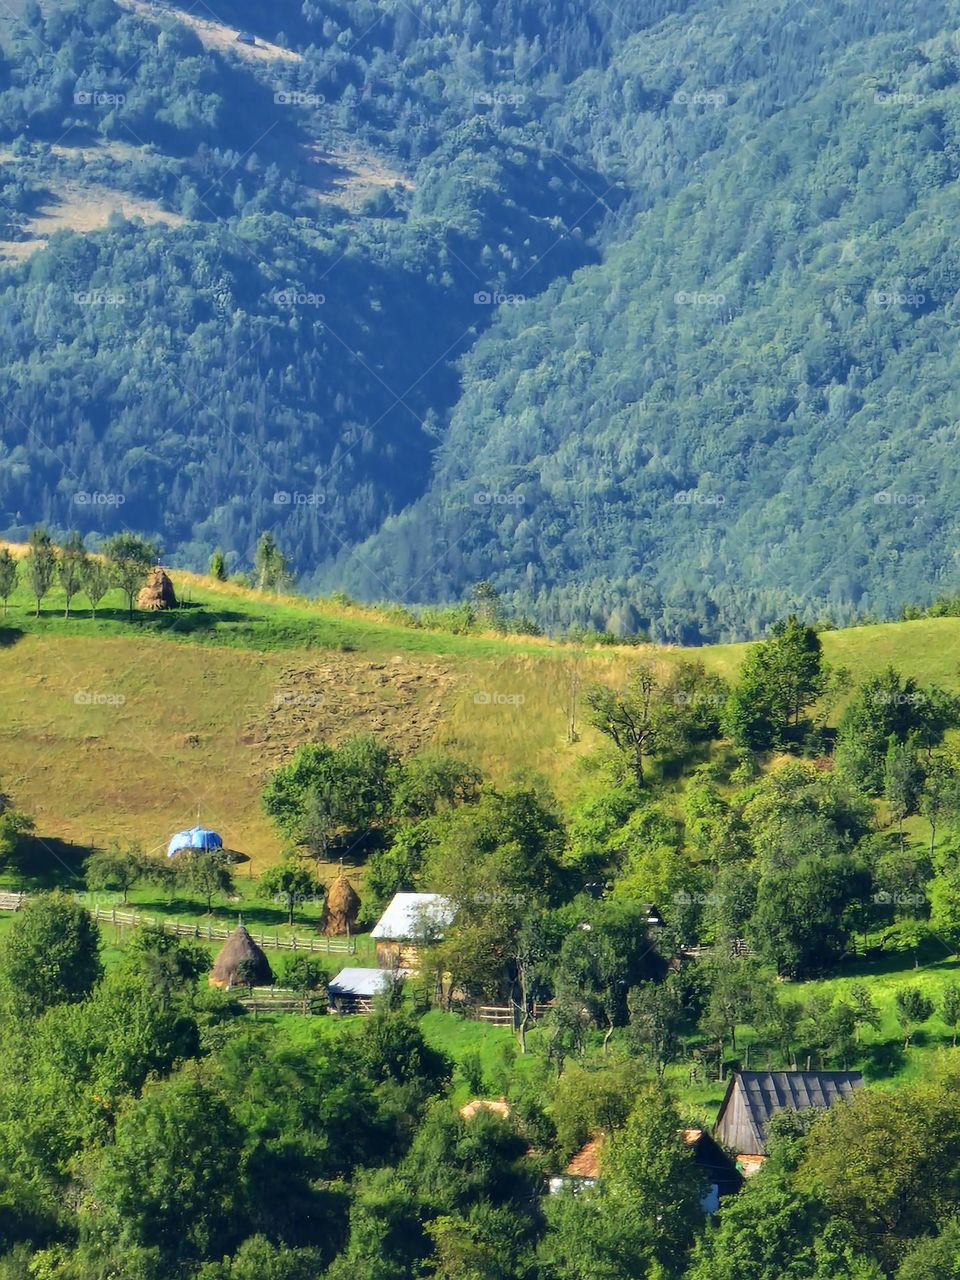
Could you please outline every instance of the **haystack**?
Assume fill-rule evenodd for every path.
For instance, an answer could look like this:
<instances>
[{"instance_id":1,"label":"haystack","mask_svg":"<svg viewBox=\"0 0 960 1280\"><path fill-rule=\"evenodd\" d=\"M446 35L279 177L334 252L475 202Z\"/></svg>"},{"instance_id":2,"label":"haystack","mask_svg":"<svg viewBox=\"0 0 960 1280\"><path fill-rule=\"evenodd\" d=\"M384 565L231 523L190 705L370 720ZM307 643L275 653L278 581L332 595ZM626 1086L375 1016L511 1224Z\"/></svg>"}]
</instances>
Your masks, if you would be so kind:
<instances>
[{"instance_id":1,"label":"haystack","mask_svg":"<svg viewBox=\"0 0 960 1280\"><path fill-rule=\"evenodd\" d=\"M323 914L320 927L321 933L329 937L350 935L356 932L356 923L361 903L361 900L342 870L330 887L325 898Z\"/></svg>"},{"instance_id":2,"label":"haystack","mask_svg":"<svg viewBox=\"0 0 960 1280\"><path fill-rule=\"evenodd\" d=\"M209 977L209 985L228 990L236 986L271 985L275 979L265 953L255 942L241 922L227 940L217 956Z\"/></svg>"},{"instance_id":3,"label":"haystack","mask_svg":"<svg viewBox=\"0 0 960 1280\"><path fill-rule=\"evenodd\" d=\"M155 611L176 608L178 603L172 581L161 566L155 566L150 572L145 584L139 593L137 603L139 609Z\"/></svg>"}]
</instances>

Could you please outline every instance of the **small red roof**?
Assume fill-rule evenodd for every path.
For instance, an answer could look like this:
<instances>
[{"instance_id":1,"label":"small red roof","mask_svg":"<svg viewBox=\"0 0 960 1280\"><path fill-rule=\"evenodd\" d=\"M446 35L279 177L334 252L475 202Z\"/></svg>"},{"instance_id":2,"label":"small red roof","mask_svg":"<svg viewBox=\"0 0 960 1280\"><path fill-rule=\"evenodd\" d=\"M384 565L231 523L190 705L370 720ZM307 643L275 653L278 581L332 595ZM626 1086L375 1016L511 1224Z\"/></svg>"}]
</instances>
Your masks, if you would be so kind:
<instances>
[{"instance_id":1,"label":"small red roof","mask_svg":"<svg viewBox=\"0 0 960 1280\"><path fill-rule=\"evenodd\" d=\"M589 1140L580 1151L575 1154L564 1170L564 1176L595 1179L599 1177L599 1159L601 1147L605 1135L599 1134Z\"/></svg>"}]
</instances>

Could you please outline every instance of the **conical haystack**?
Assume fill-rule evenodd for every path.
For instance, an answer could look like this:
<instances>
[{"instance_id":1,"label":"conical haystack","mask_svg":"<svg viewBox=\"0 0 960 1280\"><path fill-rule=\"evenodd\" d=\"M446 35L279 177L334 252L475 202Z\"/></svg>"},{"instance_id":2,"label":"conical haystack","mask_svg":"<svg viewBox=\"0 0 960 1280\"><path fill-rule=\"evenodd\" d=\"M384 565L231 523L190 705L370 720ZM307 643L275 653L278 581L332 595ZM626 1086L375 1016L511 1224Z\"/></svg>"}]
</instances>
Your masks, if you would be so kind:
<instances>
[{"instance_id":1,"label":"conical haystack","mask_svg":"<svg viewBox=\"0 0 960 1280\"><path fill-rule=\"evenodd\" d=\"M236 986L271 985L275 979L266 956L241 923L228 938L217 956L209 977L209 985L228 990Z\"/></svg>"},{"instance_id":2,"label":"conical haystack","mask_svg":"<svg viewBox=\"0 0 960 1280\"><path fill-rule=\"evenodd\" d=\"M165 571L159 565L150 570L147 581L139 593L137 603L139 608L143 610L162 610L176 608L178 603L172 581Z\"/></svg>"},{"instance_id":3,"label":"conical haystack","mask_svg":"<svg viewBox=\"0 0 960 1280\"><path fill-rule=\"evenodd\" d=\"M333 882L326 895L320 929L325 936L331 937L348 935L356 932L356 922L359 911L361 900L345 875L341 872Z\"/></svg>"}]
</instances>

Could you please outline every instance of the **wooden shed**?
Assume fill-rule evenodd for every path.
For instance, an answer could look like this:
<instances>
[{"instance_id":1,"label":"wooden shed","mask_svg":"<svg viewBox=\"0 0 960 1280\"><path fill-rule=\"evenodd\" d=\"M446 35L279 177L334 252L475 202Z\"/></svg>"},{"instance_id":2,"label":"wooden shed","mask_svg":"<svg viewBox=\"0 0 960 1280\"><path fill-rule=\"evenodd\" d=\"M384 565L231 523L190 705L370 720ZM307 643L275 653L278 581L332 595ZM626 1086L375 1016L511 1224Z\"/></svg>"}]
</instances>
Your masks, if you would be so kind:
<instances>
[{"instance_id":1,"label":"wooden shed","mask_svg":"<svg viewBox=\"0 0 960 1280\"><path fill-rule=\"evenodd\" d=\"M761 1072L739 1071L732 1075L714 1127L714 1137L724 1147L740 1156L754 1157L767 1155L767 1125L774 1114L787 1109L801 1111L813 1108L828 1108L836 1102L851 1097L855 1091L863 1087L863 1076L858 1072L818 1071L814 1072L800 1071Z\"/></svg>"},{"instance_id":2,"label":"wooden shed","mask_svg":"<svg viewBox=\"0 0 960 1280\"><path fill-rule=\"evenodd\" d=\"M445 928L453 921L454 910L450 900L439 894L402 892L395 895L371 932L371 937L375 940L377 963L381 969L403 968L415 972L419 967L419 948L441 940Z\"/></svg>"},{"instance_id":3,"label":"wooden shed","mask_svg":"<svg viewBox=\"0 0 960 1280\"><path fill-rule=\"evenodd\" d=\"M374 998L388 988L389 984L397 978L406 977L405 971L400 971L395 974L381 969L350 967L342 970L327 985L328 1002L331 1012L341 1014L365 1014L371 1012Z\"/></svg>"}]
</instances>

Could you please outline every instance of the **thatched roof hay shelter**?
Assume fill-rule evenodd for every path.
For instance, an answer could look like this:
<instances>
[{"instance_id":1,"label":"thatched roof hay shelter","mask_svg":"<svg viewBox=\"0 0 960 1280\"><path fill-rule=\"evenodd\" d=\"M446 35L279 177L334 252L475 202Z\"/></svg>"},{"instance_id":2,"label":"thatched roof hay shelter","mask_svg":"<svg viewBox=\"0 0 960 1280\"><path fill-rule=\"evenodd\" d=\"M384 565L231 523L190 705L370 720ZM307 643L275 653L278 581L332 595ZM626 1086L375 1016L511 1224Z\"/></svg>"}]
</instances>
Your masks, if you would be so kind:
<instances>
[{"instance_id":1,"label":"thatched roof hay shelter","mask_svg":"<svg viewBox=\"0 0 960 1280\"><path fill-rule=\"evenodd\" d=\"M356 932L356 925L361 899L342 870L330 887L325 898L323 915L320 927L322 934L329 937L350 935Z\"/></svg>"},{"instance_id":2,"label":"thatched roof hay shelter","mask_svg":"<svg viewBox=\"0 0 960 1280\"><path fill-rule=\"evenodd\" d=\"M145 584L139 593L137 601L138 608L145 610L155 611L176 608L178 603L172 581L162 567L156 565L150 572Z\"/></svg>"},{"instance_id":3,"label":"thatched roof hay shelter","mask_svg":"<svg viewBox=\"0 0 960 1280\"><path fill-rule=\"evenodd\" d=\"M210 985L229 990L236 986L268 985L273 983L274 977L267 957L242 924L240 923L224 944L216 958L209 979Z\"/></svg>"}]
</instances>

